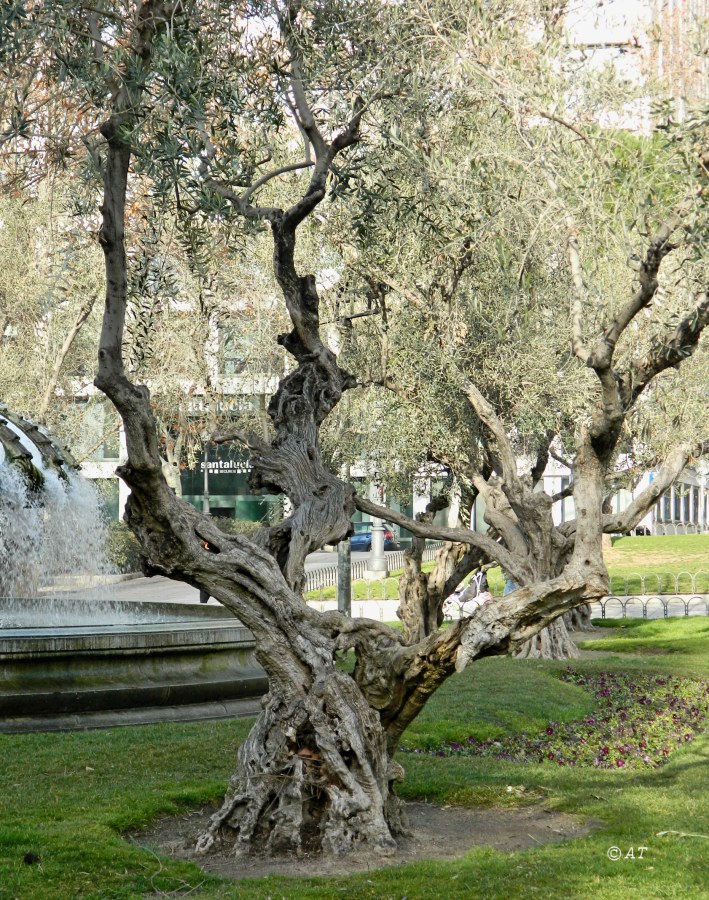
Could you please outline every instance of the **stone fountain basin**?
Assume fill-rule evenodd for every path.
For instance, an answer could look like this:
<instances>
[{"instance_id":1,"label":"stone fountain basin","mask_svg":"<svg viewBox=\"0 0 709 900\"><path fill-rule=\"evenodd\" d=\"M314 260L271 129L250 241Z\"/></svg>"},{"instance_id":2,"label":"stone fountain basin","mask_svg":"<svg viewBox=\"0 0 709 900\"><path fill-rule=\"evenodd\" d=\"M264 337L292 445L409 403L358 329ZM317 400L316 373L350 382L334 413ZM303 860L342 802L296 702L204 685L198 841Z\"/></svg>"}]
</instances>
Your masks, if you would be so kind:
<instances>
[{"instance_id":1,"label":"stone fountain basin","mask_svg":"<svg viewBox=\"0 0 709 900\"><path fill-rule=\"evenodd\" d=\"M106 725L221 717L257 713L258 703L244 704L244 700L261 696L267 689L267 678L254 656L255 644L252 634L221 605L151 603L126 601L33 598L0 600L0 732L101 727Z\"/></svg>"}]
</instances>

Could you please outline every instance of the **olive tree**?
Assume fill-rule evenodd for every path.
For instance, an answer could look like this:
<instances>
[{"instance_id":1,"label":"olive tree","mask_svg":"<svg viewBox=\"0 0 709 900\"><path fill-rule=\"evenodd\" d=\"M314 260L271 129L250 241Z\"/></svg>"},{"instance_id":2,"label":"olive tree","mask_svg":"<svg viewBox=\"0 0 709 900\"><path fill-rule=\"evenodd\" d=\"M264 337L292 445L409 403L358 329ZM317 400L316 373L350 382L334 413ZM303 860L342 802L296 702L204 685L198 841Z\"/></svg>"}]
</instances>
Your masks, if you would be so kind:
<instances>
[{"instance_id":1,"label":"olive tree","mask_svg":"<svg viewBox=\"0 0 709 900\"><path fill-rule=\"evenodd\" d=\"M455 475L465 525L476 496L484 498L489 532L505 548L522 554L527 572L509 575L522 586L562 572L575 541L575 522L553 526L551 503L576 494L577 480L553 499L537 492L550 454L573 468L580 426L613 384L634 383L633 393L616 399L614 431L600 484L602 509L632 468L658 468L662 476L620 516L606 515L602 526L607 533L631 530L690 461L705 450L703 378L706 354L698 354L678 372L678 362L693 355L704 323L703 187L706 177L701 118L690 121L688 129L639 136L599 126L597 119L628 103L627 87L609 78L599 86L597 74L567 59L554 26L531 42L535 10L518 3L514 29L493 3L488 13L422 1L412 7L431 24L417 68L421 90L411 92L393 120L383 123L377 159L365 180L351 186L335 232L342 258L351 260L352 279L369 297L351 310L337 297L333 305L341 326L342 359L356 371L367 393L354 414L342 404L335 415L355 421L363 437L338 450L353 461L374 432L383 452L377 475L395 491L433 459ZM400 584L400 614L408 640L415 642L441 627L444 600L471 569L501 560L468 542L445 544L431 573L421 570L421 540L451 535L430 523L435 503L415 522L358 498L359 509L406 527L416 535ZM561 618L516 651L520 655L577 655ZM572 79L576 93L573 121L557 111ZM601 373L587 348L597 342L597 356L613 375ZM651 365L651 377L640 387L636 372ZM483 416L477 395L490 407ZM520 490L526 501L509 497ZM538 510L524 515L525 503Z\"/></svg>"},{"instance_id":2,"label":"olive tree","mask_svg":"<svg viewBox=\"0 0 709 900\"><path fill-rule=\"evenodd\" d=\"M35 77L90 98L91 118L82 106L83 142L102 189L99 241L105 260L106 288L96 384L113 401L124 422L129 460L118 471L131 490L125 517L143 547L146 574L163 574L210 592L252 631L270 685L254 727L243 745L223 804L198 842L202 852L229 836L240 850L321 850L338 854L360 846L387 853L406 829L405 811L393 787L404 775L395 755L402 733L448 676L480 657L514 651L565 611L605 594L608 582L601 551L603 481L629 412L655 376L683 359L696 345L709 313L705 298L684 315L661 346L619 368L616 345L655 297L660 266L677 241L679 219L662 220L645 246L637 291L610 311L600 331L583 329L583 287L578 278L570 309L576 355L594 383L574 438L574 495L579 516L565 531L551 527L549 498L532 492L500 415L467 372L461 373L459 391L493 450L494 475L472 481L488 500L488 516L498 536L405 522L414 532L464 544L501 564L520 586L513 594L444 629L430 629L413 641L383 623L310 609L302 595L306 554L348 536L355 507L382 514L325 466L320 439L321 426L356 381L321 334L319 291L310 255L298 255L301 231L326 205L329 186L345 182L368 161L362 147L409 87L410 66L388 56L420 39L420 27L409 36L407 10L396 4L337 2L232 3L203 0L145 0L107 5L59 2L15 22L7 63L28 66L36 56ZM131 269L126 250L129 204L137 179L150 179L157 194L178 213L234 233L237 220L246 234L267 226L273 246L272 266L289 319L289 330L277 338L291 360L268 407L272 434L218 434L217 438L240 440L251 451L252 485L288 497L292 513L283 521L248 538L222 533L212 521L176 497L164 477L149 389L129 377L123 349ZM273 134L294 125L288 153L275 152ZM273 203L275 182L283 178L292 188L288 204ZM21 141L31 124L14 115L11 124ZM570 228L568 266L577 269L575 236ZM339 664L347 653L355 658L351 672ZM16 51L24 39L29 55Z\"/></svg>"}]
</instances>

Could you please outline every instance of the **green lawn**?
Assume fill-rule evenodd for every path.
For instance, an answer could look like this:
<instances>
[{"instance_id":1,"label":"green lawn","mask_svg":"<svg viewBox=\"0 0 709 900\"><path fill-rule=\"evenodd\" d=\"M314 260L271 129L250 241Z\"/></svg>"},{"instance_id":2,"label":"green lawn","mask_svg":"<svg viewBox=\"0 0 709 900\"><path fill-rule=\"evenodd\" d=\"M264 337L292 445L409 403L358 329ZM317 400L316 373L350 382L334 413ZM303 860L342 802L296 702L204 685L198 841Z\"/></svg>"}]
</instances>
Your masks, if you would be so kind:
<instances>
[{"instance_id":1,"label":"green lawn","mask_svg":"<svg viewBox=\"0 0 709 900\"><path fill-rule=\"evenodd\" d=\"M384 600L396 600L398 596L398 581L402 570L392 571L387 579L369 581L361 580L352 581L352 601L364 601L369 599L377 601ZM309 592L305 596L307 600L318 601L335 600L337 596L337 585L332 585Z\"/></svg>"},{"instance_id":2,"label":"green lawn","mask_svg":"<svg viewBox=\"0 0 709 900\"><path fill-rule=\"evenodd\" d=\"M391 571L386 579L369 581L361 579L352 582L352 601L372 600L377 601L398 599L398 582L403 570L399 569ZM306 594L306 599L313 601L335 600L337 596L337 587L334 585L317 589ZM490 589L493 594L501 596L505 581L499 568L494 568L487 572ZM422 571L431 572L434 566L433 562L423 563Z\"/></svg>"},{"instance_id":3,"label":"green lawn","mask_svg":"<svg viewBox=\"0 0 709 900\"><path fill-rule=\"evenodd\" d=\"M709 593L709 534L697 535L626 537L618 539L613 543L613 547L603 553L610 575L612 592L623 591L627 587L628 593L640 593L642 587L640 575L645 575L645 593L674 593L678 585L681 592ZM700 573L693 586L691 576Z\"/></svg>"},{"instance_id":4,"label":"green lawn","mask_svg":"<svg viewBox=\"0 0 709 900\"><path fill-rule=\"evenodd\" d=\"M607 636L600 640L579 643L580 648L613 653L640 653L654 657L660 656L668 657L667 664L675 674L688 670L702 671L709 663L706 658L709 647L709 618L702 617L658 619L645 621L638 619L627 619L605 620L602 624L609 629Z\"/></svg>"},{"instance_id":5,"label":"green lawn","mask_svg":"<svg viewBox=\"0 0 709 900\"><path fill-rule=\"evenodd\" d=\"M675 753L665 767L655 770L605 770L512 763L484 758L401 754L407 774L402 795L441 803L509 805L523 801L506 787L524 784L523 797L540 798L551 807L602 821L602 827L586 838L512 854L477 848L456 862L423 862L398 869L347 877L303 881L276 878L235 884L202 874L198 867L157 858L122 838L120 830L140 826L160 814L187 809L221 796L249 723L238 721L138 727L88 733L0 736L0 897L42 900L77 898L130 898L187 895L202 898L426 898L515 897L580 898L709 898L709 803L705 797L709 767L709 735L705 734ZM500 658L479 661L449 681L406 735L407 743L421 747L473 735L481 738L543 728L547 720L568 721L587 714L593 701L581 688L557 681L564 664ZM574 663L581 672L634 671L709 676L709 622L699 619L612 623L596 657ZM609 847L648 847L643 859L612 861L606 855ZM40 856L32 865L22 861L28 852Z\"/></svg>"},{"instance_id":6,"label":"green lawn","mask_svg":"<svg viewBox=\"0 0 709 900\"><path fill-rule=\"evenodd\" d=\"M604 558L611 577L611 593L640 594L671 593L709 593L709 534L698 535L625 537L614 540L612 549L604 551ZM373 582L353 581L353 600L379 599L397 599L399 569L386 580ZM504 581L500 568L488 570L488 581L493 594L502 595ZM336 599L336 586L313 592L308 596L312 599ZM430 571L434 563L426 563L423 570ZM641 576L645 576L644 590Z\"/></svg>"}]
</instances>

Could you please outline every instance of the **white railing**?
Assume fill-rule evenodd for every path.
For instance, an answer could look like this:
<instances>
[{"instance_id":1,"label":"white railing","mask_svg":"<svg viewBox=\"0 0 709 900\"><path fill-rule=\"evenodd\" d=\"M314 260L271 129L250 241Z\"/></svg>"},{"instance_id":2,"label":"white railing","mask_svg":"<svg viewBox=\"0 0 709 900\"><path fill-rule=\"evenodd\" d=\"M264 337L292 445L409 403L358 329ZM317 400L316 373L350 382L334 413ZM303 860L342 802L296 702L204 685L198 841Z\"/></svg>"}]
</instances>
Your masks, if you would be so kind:
<instances>
[{"instance_id":1,"label":"white railing","mask_svg":"<svg viewBox=\"0 0 709 900\"><path fill-rule=\"evenodd\" d=\"M338 586L338 565L333 565L320 568L306 573L306 594L318 591L322 592L329 587ZM403 568L405 551L386 552L388 569L395 570ZM351 581L358 581L364 578L368 560L361 559L351 562ZM443 542L430 542L426 547L423 554L423 562L433 561ZM388 577L380 581L367 583L368 594L372 584L379 585L391 581L397 586L393 596L396 597L398 593L398 577ZM378 589L374 587L374 592L377 593ZM367 599L379 599L374 597Z\"/></svg>"},{"instance_id":2,"label":"white railing","mask_svg":"<svg viewBox=\"0 0 709 900\"><path fill-rule=\"evenodd\" d=\"M607 618L641 618L646 619L676 617L709 616L709 572L704 571L694 572L683 571L678 573L632 573L625 577L613 576L612 581L612 594L591 605L594 617Z\"/></svg>"}]
</instances>

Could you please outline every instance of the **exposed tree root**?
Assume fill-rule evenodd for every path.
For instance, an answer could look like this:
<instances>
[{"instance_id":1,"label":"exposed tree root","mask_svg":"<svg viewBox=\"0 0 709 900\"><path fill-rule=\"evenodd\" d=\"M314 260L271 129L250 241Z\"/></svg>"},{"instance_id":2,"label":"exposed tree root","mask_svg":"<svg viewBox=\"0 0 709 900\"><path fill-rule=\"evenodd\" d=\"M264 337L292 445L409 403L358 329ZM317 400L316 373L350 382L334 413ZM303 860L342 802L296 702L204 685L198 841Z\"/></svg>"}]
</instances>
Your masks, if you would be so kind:
<instances>
[{"instance_id":1,"label":"exposed tree root","mask_svg":"<svg viewBox=\"0 0 709 900\"><path fill-rule=\"evenodd\" d=\"M287 697L270 693L264 702L264 709L238 755L238 765L222 806L199 841L198 852L207 853L220 839L235 840L235 853L272 853L279 852L343 854L363 845L377 853L392 853L396 837L407 832L403 804L392 791L392 781L402 779L403 769L387 755L385 735L376 712L370 708L349 676L333 671L320 678L308 692L293 692Z\"/></svg>"},{"instance_id":2,"label":"exposed tree root","mask_svg":"<svg viewBox=\"0 0 709 900\"><path fill-rule=\"evenodd\" d=\"M579 657L578 649L570 637L563 617L558 619L525 643L521 649L514 655L518 658L569 659L575 659Z\"/></svg>"}]
</instances>

